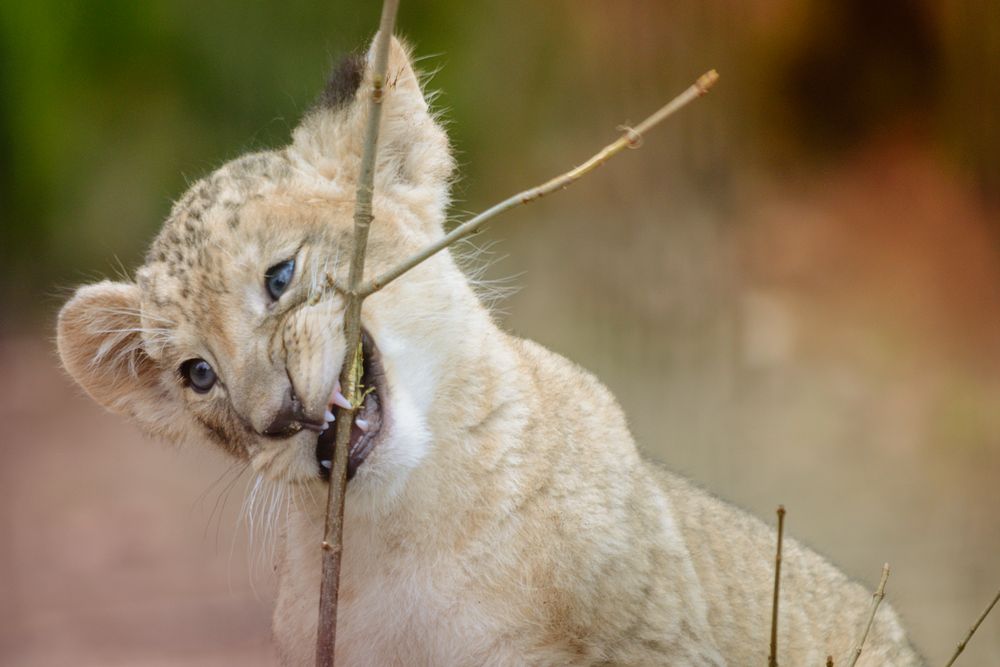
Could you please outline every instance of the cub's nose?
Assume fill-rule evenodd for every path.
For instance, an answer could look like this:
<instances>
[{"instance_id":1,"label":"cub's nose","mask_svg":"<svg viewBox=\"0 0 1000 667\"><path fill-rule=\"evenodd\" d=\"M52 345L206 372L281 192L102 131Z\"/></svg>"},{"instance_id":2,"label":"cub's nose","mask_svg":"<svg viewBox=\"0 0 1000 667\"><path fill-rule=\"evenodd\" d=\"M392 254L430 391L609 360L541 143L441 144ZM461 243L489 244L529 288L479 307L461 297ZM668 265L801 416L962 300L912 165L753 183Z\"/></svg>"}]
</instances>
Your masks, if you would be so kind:
<instances>
[{"instance_id":1,"label":"cub's nose","mask_svg":"<svg viewBox=\"0 0 1000 667\"><path fill-rule=\"evenodd\" d=\"M304 429L321 432L328 426L324 422L309 418L305 413L303 406L292 388L288 388L284 396L282 404L262 434L269 437L282 438L289 437Z\"/></svg>"}]
</instances>

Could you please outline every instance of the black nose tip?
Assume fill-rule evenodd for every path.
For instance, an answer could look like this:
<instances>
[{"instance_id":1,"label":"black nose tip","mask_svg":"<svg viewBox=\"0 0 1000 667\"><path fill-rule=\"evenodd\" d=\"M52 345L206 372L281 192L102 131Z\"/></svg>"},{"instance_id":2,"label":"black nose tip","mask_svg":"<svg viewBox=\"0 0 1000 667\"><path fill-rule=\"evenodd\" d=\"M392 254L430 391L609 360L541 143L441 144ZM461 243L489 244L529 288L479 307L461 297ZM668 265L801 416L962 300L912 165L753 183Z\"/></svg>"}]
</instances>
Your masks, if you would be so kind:
<instances>
[{"instance_id":1,"label":"black nose tip","mask_svg":"<svg viewBox=\"0 0 1000 667\"><path fill-rule=\"evenodd\" d=\"M302 404L291 388L286 391L281 406L270 423L263 431L263 435L282 438L291 436L303 429L318 430L322 426L309 420L304 412Z\"/></svg>"}]
</instances>

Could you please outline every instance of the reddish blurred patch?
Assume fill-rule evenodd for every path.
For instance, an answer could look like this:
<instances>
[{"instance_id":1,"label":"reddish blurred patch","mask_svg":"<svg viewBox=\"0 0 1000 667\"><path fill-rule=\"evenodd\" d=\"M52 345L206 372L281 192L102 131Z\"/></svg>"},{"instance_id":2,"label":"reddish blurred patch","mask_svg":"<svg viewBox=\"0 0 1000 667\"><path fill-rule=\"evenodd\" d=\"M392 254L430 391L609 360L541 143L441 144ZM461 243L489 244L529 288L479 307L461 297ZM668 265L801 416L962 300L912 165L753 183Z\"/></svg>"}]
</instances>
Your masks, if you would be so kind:
<instances>
[{"instance_id":1,"label":"reddish blurred patch","mask_svg":"<svg viewBox=\"0 0 1000 667\"><path fill-rule=\"evenodd\" d=\"M845 342L831 341L828 334L845 330L832 322L859 321L872 328L895 330L924 353L951 356L951 360L983 370L1000 371L1000 256L997 252L999 228L959 179L942 170L941 162L918 144L899 138L870 146L829 171L812 174L801 183L758 197L758 207L744 230L741 245L746 251L747 269L753 282L776 289L792 299L812 326L819 345L835 347Z\"/></svg>"},{"instance_id":2,"label":"reddish blurred patch","mask_svg":"<svg viewBox=\"0 0 1000 667\"><path fill-rule=\"evenodd\" d=\"M235 525L243 490L243 480L238 481L221 516L208 517L233 474L204 492L227 468L218 458L197 465L192 452L180 457L161 444L149 442L120 419L102 413L58 371L55 355L38 341L0 340L0 373L4 379L0 409L4 461L0 474L0 663L7 665L270 665L276 663L269 639L269 583L258 573L258 598L251 588L244 531Z\"/></svg>"}]
</instances>

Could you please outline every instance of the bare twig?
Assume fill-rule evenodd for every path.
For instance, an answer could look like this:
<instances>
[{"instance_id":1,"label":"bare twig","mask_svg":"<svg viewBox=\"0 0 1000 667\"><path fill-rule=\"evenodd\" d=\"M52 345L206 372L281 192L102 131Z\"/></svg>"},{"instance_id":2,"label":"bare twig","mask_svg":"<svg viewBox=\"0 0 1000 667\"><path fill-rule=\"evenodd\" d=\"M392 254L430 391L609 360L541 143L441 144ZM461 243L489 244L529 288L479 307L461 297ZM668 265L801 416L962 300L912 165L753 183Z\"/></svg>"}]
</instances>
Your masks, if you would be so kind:
<instances>
[{"instance_id":1,"label":"bare twig","mask_svg":"<svg viewBox=\"0 0 1000 667\"><path fill-rule=\"evenodd\" d=\"M775 572L773 592L771 625L770 646L770 650L768 662L768 667L778 667L777 656L777 631L779 600L780 577L782 558L783 530L785 513L785 509L783 505L779 505L777 509L777 517L778 521L777 534L777 542L775 562Z\"/></svg>"},{"instance_id":2,"label":"bare twig","mask_svg":"<svg viewBox=\"0 0 1000 667\"><path fill-rule=\"evenodd\" d=\"M357 293L363 277L368 235L373 216L372 207L375 161L389 51L399 0L384 0L379 31L376 38L372 76L372 88L356 195L354 218L354 240L348 279L350 288L346 297L345 316L346 355L340 379L354 408L342 411L337 426L322 549L322 575L317 633L316 667L333 667L335 656L337 605L342 548L343 522L350 434L354 418L354 410L359 404L355 368L360 363L361 309L363 298Z\"/></svg>"},{"instance_id":3,"label":"bare twig","mask_svg":"<svg viewBox=\"0 0 1000 667\"><path fill-rule=\"evenodd\" d=\"M973 635L976 632L987 616L1000 600L1000 589L995 596L976 621L971 627L965 637L958 644L953 654L945 667L951 667L963 651Z\"/></svg>"},{"instance_id":4,"label":"bare twig","mask_svg":"<svg viewBox=\"0 0 1000 667\"><path fill-rule=\"evenodd\" d=\"M834 661L832 655L828 655L826 662L826 667L834 667Z\"/></svg>"},{"instance_id":5,"label":"bare twig","mask_svg":"<svg viewBox=\"0 0 1000 667\"><path fill-rule=\"evenodd\" d=\"M567 187L586 174L595 169L625 148L638 148L644 134L659 123L694 100L708 92L718 79L718 73L711 69L686 90L635 127L627 129L619 139L608 145L581 165L550 180L543 184L514 195L466 221L438 240L404 261L367 282L360 290L360 296L365 297L381 289L389 283L442 250L477 231L489 220L501 213L515 207L538 199L553 192Z\"/></svg>"},{"instance_id":6,"label":"bare twig","mask_svg":"<svg viewBox=\"0 0 1000 667\"><path fill-rule=\"evenodd\" d=\"M885 595L884 588L890 572L889 564L885 563L883 567L879 584L873 596L872 603L866 626L851 656L851 661L849 667L855 666L862 652L863 646L872 627L877 610Z\"/></svg>"}]
</instances>

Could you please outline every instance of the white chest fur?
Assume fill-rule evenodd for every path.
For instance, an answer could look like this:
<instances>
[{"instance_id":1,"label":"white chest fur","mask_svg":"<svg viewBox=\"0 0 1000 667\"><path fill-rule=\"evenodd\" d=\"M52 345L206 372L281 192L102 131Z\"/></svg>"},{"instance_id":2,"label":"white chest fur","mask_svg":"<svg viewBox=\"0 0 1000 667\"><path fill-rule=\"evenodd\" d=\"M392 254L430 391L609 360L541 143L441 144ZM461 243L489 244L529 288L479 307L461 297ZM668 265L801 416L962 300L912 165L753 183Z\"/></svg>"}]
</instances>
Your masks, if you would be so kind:
<instances>
[{"instance_id":1,"label":"white chest fur","mask_svg":"<svg viewBox=\"0 0 1000 667\"><path fill-rule=\"evenodd\" d=\"M442 554L430 560L403 544L387 542L372 526L351 525L345 543L337 626L337 662L342 665L437 665L482 664L503 657L497 643L502 632L483 605L477 605L475 592L465 587L459 564ZM290 517L277 604L274 615L274 634L285 665L313 665L320 571L320 562L317 542L319 519L299 513Z\"/></svg>"}]
</instances>

